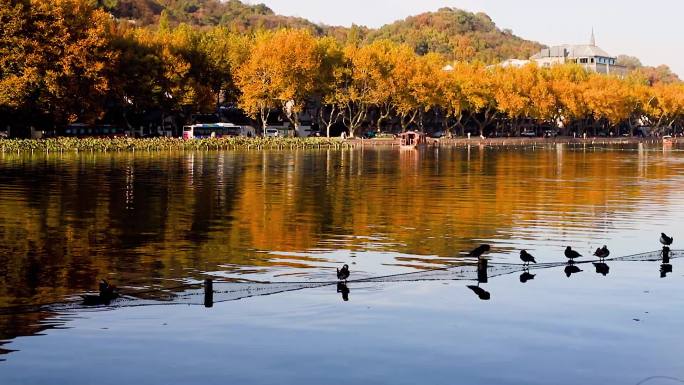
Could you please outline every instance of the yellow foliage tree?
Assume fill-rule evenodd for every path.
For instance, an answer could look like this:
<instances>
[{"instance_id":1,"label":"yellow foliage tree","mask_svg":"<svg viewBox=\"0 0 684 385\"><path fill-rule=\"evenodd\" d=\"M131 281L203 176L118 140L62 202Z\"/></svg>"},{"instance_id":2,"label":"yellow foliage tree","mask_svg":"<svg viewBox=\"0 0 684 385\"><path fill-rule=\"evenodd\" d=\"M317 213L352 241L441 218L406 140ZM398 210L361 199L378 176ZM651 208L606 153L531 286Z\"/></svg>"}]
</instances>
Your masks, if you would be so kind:
<instances>
[{"instance_id":1,"label":"yellow foliage tree","mask_svg":"<svg viewBox=\"0 0 684 385\"><path fill-rule=\"evenodd\" d=\"M296 130L300 124L300 114L304 109L307 101L315 92L317 88L317 82L322 63L322 54L315 38L306 30L281 30L274 33L263 33L257 36L248 59L236 71L236 83L241 92L240 101L240 106L251 115L259 117L265 130L270 112L273 108L281 108Z\"/></svg>"}]
</instances>

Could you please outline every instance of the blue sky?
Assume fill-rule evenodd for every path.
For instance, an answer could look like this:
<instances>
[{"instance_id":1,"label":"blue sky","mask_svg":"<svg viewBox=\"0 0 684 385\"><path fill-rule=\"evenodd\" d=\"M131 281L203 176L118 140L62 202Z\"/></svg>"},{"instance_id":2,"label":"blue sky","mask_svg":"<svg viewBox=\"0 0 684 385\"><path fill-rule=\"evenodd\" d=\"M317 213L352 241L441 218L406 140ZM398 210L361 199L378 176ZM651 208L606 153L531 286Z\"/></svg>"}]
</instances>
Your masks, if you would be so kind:
<instances>
[{"instance_id":1,"label":"blue sky","mask_svg":"<svg viewBox=\"0 0 684 385\"><path fill-rule=\"evenodd\" d=\"M613 55L626 54L639 57L645 65L666 64L684 78L684 49L682 42L684 35L684 0L652 0L648 1L626 0L566 0L562 1L516 0L367 0L251 0L250 3L263 2L277 13L304 17L313 21L333 25L349 25L353 23L375 27L412 15L444 7L455 7L472 11L482 11L490 15L500 28L511 28L518 36L550 45L588 42L592 27L596 30L597 44Z\"/></svg>"}]
</instances>

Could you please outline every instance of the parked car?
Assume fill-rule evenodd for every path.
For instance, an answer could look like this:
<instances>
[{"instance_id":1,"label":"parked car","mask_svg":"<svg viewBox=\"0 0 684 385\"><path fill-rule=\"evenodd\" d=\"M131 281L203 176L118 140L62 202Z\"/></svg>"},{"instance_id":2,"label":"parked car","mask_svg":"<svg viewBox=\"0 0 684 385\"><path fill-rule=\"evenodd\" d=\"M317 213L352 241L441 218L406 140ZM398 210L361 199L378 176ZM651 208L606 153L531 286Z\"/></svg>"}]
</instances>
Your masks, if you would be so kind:
<instances>
[{"instance_id":1,"label":"parked car","mask_svg":"<svg viewBox=\"0 0 684 385\"><path fill-rule=\"evenodd\" d=\"M530 130L526 129L527 130L523 130L523 131L521 134L522 137L535 137L537 136L534 130Z\"/></svg>"},{"instance_id":2,"label":"parked car","mask_svg":"<svg viewBox=\"0 0 684 385\"><path fill-rule=\"evenodd\" d=\"M442 131L437 131L430 134L431 139L432 138L433 138L437 139L442 138L446 136L446 132Z\"/></svg>"},{"instance_id":3,"label":"parked car","mask_svg":"<svg viewBox=\"0 0 684 385\"><path fill-rule=\"evenodd\" d=\"M556 130L545 130L544 133L544 137L550 138L559 136L558 135L558 131Z\"/></svg>"}]
</instances>

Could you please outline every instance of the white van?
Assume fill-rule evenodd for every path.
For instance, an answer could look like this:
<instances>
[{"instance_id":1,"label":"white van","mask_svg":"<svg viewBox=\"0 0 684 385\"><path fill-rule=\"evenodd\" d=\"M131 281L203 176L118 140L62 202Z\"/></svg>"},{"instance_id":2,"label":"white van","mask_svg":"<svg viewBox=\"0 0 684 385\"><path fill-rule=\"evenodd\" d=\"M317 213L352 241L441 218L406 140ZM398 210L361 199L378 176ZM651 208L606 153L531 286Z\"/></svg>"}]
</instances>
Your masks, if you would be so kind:
<instances>
[{"instance_id":1,"label":"white van","mask_svg":"<svg viewBox=\"0 0 684 385\"><path fill-rule=\"evenodd\" d=\"M264 137L279 137L280 135L279 130L276 128L266 128Z\"/></svg>"}]
</instances>

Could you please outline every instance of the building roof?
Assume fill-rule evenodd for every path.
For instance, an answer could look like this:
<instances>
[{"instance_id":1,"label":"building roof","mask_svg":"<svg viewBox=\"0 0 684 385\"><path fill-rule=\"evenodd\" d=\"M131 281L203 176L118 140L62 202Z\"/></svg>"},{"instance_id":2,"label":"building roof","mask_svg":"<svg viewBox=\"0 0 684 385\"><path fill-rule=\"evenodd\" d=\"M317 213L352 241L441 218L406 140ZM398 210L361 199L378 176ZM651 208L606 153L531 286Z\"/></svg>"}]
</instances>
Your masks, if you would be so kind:
<instances>
[{"instance_id":1,"label":"building roof","mask_svg":"<svg viewBox=\"0 0 684 385\"><path fill-rule=\"evenodd\" d=\"M604 50L597 46L593 45L571 45L567 47L570 53L569 57L604 57L613 58L613 56L608 53Z\"/></svg>"},{"instance_id":2,"label":"building roof","mask_svg":"<svg viewBox=\"0 0 684 385\"><path fill-rule=\"evenodd\" d=\"M561 45L543 49L538 53L531 57L531 59L539 59L547 57L565 57L569 58L590 57L597 57L616 58L597 46L589 44L585 45Z\"/></svg>"}]
</instances>

